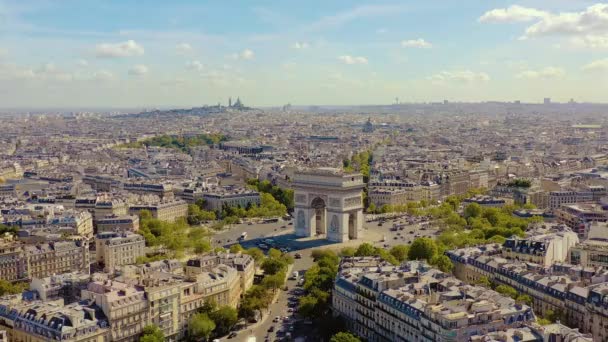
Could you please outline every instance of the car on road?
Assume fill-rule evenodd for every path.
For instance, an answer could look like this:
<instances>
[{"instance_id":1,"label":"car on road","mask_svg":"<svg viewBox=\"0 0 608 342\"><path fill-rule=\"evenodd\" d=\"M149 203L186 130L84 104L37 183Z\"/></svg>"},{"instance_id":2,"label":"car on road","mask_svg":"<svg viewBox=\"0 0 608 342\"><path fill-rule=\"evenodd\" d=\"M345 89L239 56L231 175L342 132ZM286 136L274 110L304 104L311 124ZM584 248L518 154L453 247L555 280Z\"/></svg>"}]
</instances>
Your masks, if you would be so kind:
<instances>
[{"instance_id":1,"label":"car on road","mask_svg":"<svg viewBox=\"0 0 608 342\"><path fill-rule=\"evenodd\" d=\"M238 334L236 332L232 332L228 335L228 339L230 339L236 337Z\"/></svg>"},{"instance_id":2,"label":"car on road","mask_svg":"<svg viewBox=\"0 0 608 342\"><path fill-rule=\"evenodd\" d=\"M294 259L301 259L302 257L303 256L299 253L295 253L294 257L296 258Z\"/></svg>"},{"instance_id":3,"label":"car on road","mask_svg":"<svg viewBox=\"0 0 608 342\"><path fill-rule=\"evenodd\" d=\"M288 226L285 225L281 226L281 229L286 229L287 227Z\"/></svg>"},{"instance_id":4,"label":"car on road","mask_svg":"<svg viewBox=\"0 0 608 342\"><path fill-rule=\"evenodd\" d=\"M281 319L281 317L280 316L276 316L273 320L274 323L276 323L280 321Z\"/></svg>"},{"instance_id":5,"label":"car on road","mask_svg":"<svg viewBox=\"0 0 608 342\"><path fill-rule=\"evenodd\" d=\"M275 328L274 326L270 326L267 331L270 332L274 332Z\"/></svg>"}]
</instances>

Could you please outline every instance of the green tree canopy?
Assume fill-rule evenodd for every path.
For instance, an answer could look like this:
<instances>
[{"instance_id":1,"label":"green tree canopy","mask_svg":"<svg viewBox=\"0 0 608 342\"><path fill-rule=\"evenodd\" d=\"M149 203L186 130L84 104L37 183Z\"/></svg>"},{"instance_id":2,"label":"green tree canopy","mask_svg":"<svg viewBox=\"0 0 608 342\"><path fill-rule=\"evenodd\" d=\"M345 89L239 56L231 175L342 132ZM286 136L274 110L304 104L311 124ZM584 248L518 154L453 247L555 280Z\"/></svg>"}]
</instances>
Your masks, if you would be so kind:
<instances>
[{"instance_id":1,"label":"green tree canopy","mask_svg":"<svg viewBox=\"0 0 608 342\"><path fill-rule=\"evenodd\" d=\"M194 338L204 339L207 340L216 327L216 325L212 319L210 319L208 315L204 313L200 313L193 315L188 323L188 331L190 336Z\"/></svg>"},{"instance_id":2,"label":"green tree canopy","mask_svg":"<svg viewBox=\"0 0 608 342\"><path fill-rule=\"evenodd\" d=\"M248 249L244 251L244 253L251 256L254 260L257 265L258 265L261 263L265 256L262 250L256 247L252 247Z\"/></svg>"},{"instance_id":3,"label":"green tree canopy","mask_svg":"<svg viewBox=\"0 0 608 342\"><path fill-rule=\"evenodd\" d=\"M229 249L230 253L237 253L245 251L243 247L239 244L233 244L235 245L231 245Z\"/></svg>"},{"instance_id":4,"label":"green tree canopy","mask_svg":"<svg viewBox=\"0 0 608 342\"><path fill-rule=\"evenodd\" d=\"M450 273L454 266L450 259L445 255L436 255L431 261L431 263L437 267L437 268L443 272Z\"/></svg>"},{"instance_id":5,"label":"green tree canopy","mask_svg":"<svg viewBox=\"0 0 608 342\"><path fill-rule=\"evenodd\" d=\"M362 243L357 249L355 253L355 256L361 257L366 256L374 256L375 254L375 247L372 245L368 243Z\"/></svg>"},{"instance_id":6,"label":"green tree canopy","mask_svg":"<svg viewBox=\"0 0 608 342\"><path fill-rule=\"evenodd\" d=\"M339 253L341 257L351 257L355 255L356 251L357 250L353 247L345 247L341 249L340 253Z\"/></svg>"},{"instance_id":7,"label":"green tree canopy","mask_svg":"<svg viewBox=\"0 0 608 342\"><path fill-rule=\"evenodd\" d=\"M394 256L399 262L402 262L408 259L409 246L405 245L395 245L397 246L393 246L390 250L390 254Z\"/></svg>"},{"instance_id":8,"label":"green tree canopy","mask_svg":"<svg viewBox=\"0 0 608 342\"><path fill-rule=\"evenodd\" d=\"M430 262L437 253L438 249L435 241L429 238L417 238L412 243L408 252L408 258L411 260L426 260Z\"/></svg>"},{"instance_id":9,"label":"green tree canopy","mask_svg":"<svg viewBox=\"0 0 608 342\"><path fill-rule=\"evenodd\" d=\"M514 299L518 298L518 294L517 290L510 286L506 285L500 285L496 287L495 291L506 296L508 296Z\"/></svg>"},{"instance_id":10,"label":"green tree canopy","mask_svg":"<svg viewBox=\"0 0 608 342\"><path fill-rule=\"evenodd\" d=\"M140 337L139 341L144 342L164 342L165 338L164 339L164 334L160 328L158 326L154 325L148 325L144 327L142 336Z\"/></svg>"},{"instance_id":11,"label":"green tree canopy","mask_svg":"<svg viewBox=\"0 0 608 342\"><path fill-rule=\"evenodd\" d=\"M472 203L468 205L467 205L465 209L464 210L464 214L465 218L476 218L480 216L482 212L482 210L481 206L477 203Z\"/></svg>"},{"instance_id":12,"label":"green tree canopy","mask_svg":"<svg viewBox=\"0 0 608 342\"><path fill-rule=\"evenodd\" d=\"M348 332L340 332L336 334L330 339L330 342L362 342L359 338Z\"/></svg>"},{"instance_id":13,"label":"green tree canopy","mask_svg":"<svg viewBox=\"0 0 608 342\"><path fill-rule=\"evenodd\" d=\"M211 313L209 317L215 324L215 328L214 333L219 336L227 334L238 321L238 314L237 310L232 307L228 306L223 306L216 310Z\"/></svg>"}]
</instances>

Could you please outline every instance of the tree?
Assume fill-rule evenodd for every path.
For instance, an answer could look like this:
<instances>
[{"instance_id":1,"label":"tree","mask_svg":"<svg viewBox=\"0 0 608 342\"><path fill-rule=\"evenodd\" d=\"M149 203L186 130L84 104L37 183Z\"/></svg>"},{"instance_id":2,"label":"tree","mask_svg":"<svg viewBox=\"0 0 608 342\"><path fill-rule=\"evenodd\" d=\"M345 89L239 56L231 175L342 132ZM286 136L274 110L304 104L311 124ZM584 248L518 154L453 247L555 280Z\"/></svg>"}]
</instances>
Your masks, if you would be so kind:
<instances>
[{"instance_id":1,"label":"tree","mask_svg":"<svg viewBox=\"0 0 608 342\"><path fill-rule=\"evenodd\" d=\"M212 321L206 313L200 313L193 316L190 320L188 324L188 331L190 336L196 338L203 339L207 340L213 331L217 327L213 320Z\"/></svg>"},{"instance_id":2,"label":"tree","mask_svg":"<svg viewBox=\"0 0 608 342\"><path fill-rule=\"evenodd\" d=\"M525 294L519 294L516 299L516 301L525 303L526 305L530 306L533 304L533 300L529 295Z\"/></svg>"},{"instance_id":3,"label":"tree","mask_svg":"<svg viewBox=\"0 0 608 342\"><path fill-rule=\"evenodd\" d=\"M357 250L353 247L345 247L341 249L340 253L339 253L341 257L351 257L355 255L356 251Z\"/></svg>"},{"instance_id":4,"label":"tree","mask_svg":"<svg viewBox=\"0 0 608 342\"><path fill-rule=\"evenodd\" d=\"M371 203L368 207L367 212L372 213L376 213L377 209L375 204L373 203Z\"/></svg>"},{"instance_id":5,"label":"tree","mask_svg":"<svg viewBox=\"0 0 608 342\"><path fill-rule=\"evenodd\" d=\"M390 254L392 255L400 262L407 260L409 249L410 248L406 245L395 245L397 246L393 246L390 250Z\"/></svg>"},{"instance_id":6,"label":"tree","mask_svg":"<svg viewBox=\"0 0 608 342\"><path fill-rule=\"evenodd\" d=\"M19 294L26 290L29 286L29 284L27 283L12 283L3 279L0 279L0 296L7 294Z\"/></svg>"},{"instance_id":7,"label":"tree","mask_svg":"<svg viewBox=\"0 0 608 342\"><path fill-rule=\"evenodd\" d=\"M286 269L287 267L287 263L283 260L279 258L266 258L262 263L261 267L267 275L273 275L278 273Z\"/></svg>"},{"instance_id":8,"label":"tree","mask_svg":"<svg viewBox=\"0 0 608 342\"><path fill-rule=\"evenodd\" d=\"M450 273L454 266L451 260L445 255L436 255L430 262L443 272Z\"/></svg>"},{"instance_id":9,"label":"tree","mask_svg":"<svg viewBox=\"0 0 608 342\"><path fill-rule=\"evenodd\" d=\"M238 321L238 314L237 310L229 306L223 306L209 315L209 317L215 324L215 329L214 331L216 335L221 336L227 334Z\"/></svg>"},{"instance_id":10,"label":"tree","mask_svg":"<svg viewBox=\"0 0 608 342\"><path fill-rule=\"evenodd\" d=\"M231 245L229 249L230 253L237 253L245 251L243 247L239 244L233 244L235 245Z\"/></svg>"},{"instance_id":11,"label":"tree","mask_svg":"<svg viewBox=\"0 0 608 342\"><path fill-rule=\"evenodd\" d=\"M432 239L428 238L417 238L412 243L408 252L408 258L411 260L425 260L430 261L437 254L438 250L436 243Z\"/></svg>"},{"instance_id":12,"label":"tree","mask_svg":"<svg viewBox=\"0 0 608 342\"><path fill-rule=\"evenodd\" d=\"M491 288L492 286L492 284L488 278L489 277L483 276L482 276L475 282L476 284L487 288Z\"/></svg>"},{"instance_id":13,"label":"tree","mask_svg":"<svg viewBox=\"0 0 608 342\"><path fill-rule=\"evenodd\" d=\"M144 327L142 336L140 337L139 341L144 342L164 342L165 338L164 339L164 334L160 328L158 326L154 325L148 325Z\"/></svg>"},{"instance_id":14,"label":"tree","mask_svg":"<svg viewBox=\"0 0 608 342\"><path fill-rule=\"evenodd\" d=\"M374 246L368 243L362 243L357 249L355 253L355 256L361 257L368 256L374 256L375 254L375 250Z\"/></svg>"},{"instance_id":15,"label":"tree","mask_svg":"<svg viewBox=\"0 0 608 342\"><path fill-rule=\"evenodd\" d=\"M244 251L244 253L251 256L254 260L255 263L259 265L259 264L264 258L265 257L263 251L260 249L256 247L252 247L248 249Z\"/></svg>"},{"instance_id":16,"label":"tree","mask_svg":"<svg viewBox=\"0 0 608 342\"><path fill-rule=\"evenodd\" d=\"M298 313L304 317L311 318L316 317L317 313L318 313L316 309L317 309L318 299L314 296L310 295L306 295L308 296L301 297L299 302L299 306Z\"/></svg>"},{"instance_id":17,"label":"tree","mask_svg":"<svg viewBox=\"0 0 608 342\"><path fill-rule=\"evenodd\" d=\"M280 288L285 284L285 280L286 274L283 272L279 272L279 273L271 275L267 275L263 278L262 283L263 286L276 292L276 290Z\"/></svg>"},{"instance_id":18,"label":"tree","mask_svg":"<svg viewBox=\"0 0 608 342\"><path fill-rule=\"evenodd\" d=\"M480 216L482 212L482 207L477 203L472 203L468 205L467 205L464 211L464 217L468 219L469 218L476 218Z\"/></svg>"},{"instance_id":19,"label":"tree","mask_svg":"<svg viewBox=\"0 0 608 342\"><path fill-rule=\"evenodd\" d=\"M206 300L200 308L198 308L197 313L204 313L209 315L210 314L216 310L216 303L212 300Z\"/></svg>"},{"instance_id":20,"label":"tree","mask_svg":"<svg viewBox=\"0 0 608 342\"><path fill-rule=\"evenodd\" d=\"M362 342L359 338L348 332L340 332L336 334L330 339L330 342Z\"/></svg>"},{"instance_id":21,"label":"tree","mask_svg":"<svg viewBox=\"0 0 608 342\"><path fill-rule=\"evenodd\" d=\"M279 250L274 248L270 248L268 252L268 257L271 258L277 259L281 258L281 257L283 253Z\"/></svg>"},{"instance_id":22,"label":"tree","mask_svg":"<svg viewBox=\"0 0 608 342\"><path fill-rule=\"evenodd\" d=\"M506 296L508 296L514 299L517 298L518 294L517 290L507 285L500 285L496 287L495 291Z\"/></svg>"}]
</instances>

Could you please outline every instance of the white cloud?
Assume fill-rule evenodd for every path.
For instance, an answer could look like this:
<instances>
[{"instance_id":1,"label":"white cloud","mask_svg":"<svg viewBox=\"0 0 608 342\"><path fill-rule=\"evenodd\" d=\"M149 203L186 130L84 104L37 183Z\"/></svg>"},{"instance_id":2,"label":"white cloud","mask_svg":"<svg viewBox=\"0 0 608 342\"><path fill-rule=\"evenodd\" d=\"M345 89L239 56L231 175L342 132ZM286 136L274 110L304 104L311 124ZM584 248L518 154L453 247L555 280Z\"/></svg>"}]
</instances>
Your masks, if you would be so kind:
<instances>
[{"instance_id":1,"label":"white cloud","mask_svg":"<svg viewBox=\"0 0 608 342\"><path fill-rule=\"evenodd\" d=\"M549 66L539 70L526 70L516 74L516 78L525 79L552 79L561 78L565 75L565 71L561 68L557 67L553 67Z\"/></svg>"},{"instance_id":2,"label":"white cloud","mask_svg":"<svg viewBox=\"0 0 608 342\"><path fill-rule=\"evenodd\" d=\"M575 35L586 35L605 34L608 30L608 4L595 4L580 12L568 12L543 16L540 21L527 28L524 37L530 37L548 35L570 34Z\"/></svg>"},{"instance_id":3,"label":"white cloud","mask_svg":"<svg viewBox=\"0 0 608 342\"><path fill-rule=\"evenodd\" d=\"M87 60L81 59L77 61L77 65L80 67L87 67L89 64Z\"/></svg>"},{"instance_id":4,"label":"white cloud","mask_svg":"<svg viewBox=\"0 0 608 342\"><path fill-rule=\"evenodd\" d=\"M240 58L243 59L248 60L253 59L254 55L254 53L253 51L249 49L244 49L240 54Z\"/></svg>"},{"instance_id":5,"label":"white cloud","mask_svg":"<svg viewBox=\"0 0 608 342\"><path fill-rule=\"evenodd\" d=\"M534 20L540 18L542 18L549 15L549 13L544 11L532 8L528 8L517 5L513 5L507 8L495 9L488 11L481 16L478 20L480 22L525 22Z\"/></svg>"},{"instance_id":6,"label":"white cloud","mask_svg":"<svg viewBox=\"0 0 608 342\"><path fill-rule=\"evenodd\" d=\"M230 55L230 58L236 60L249 60L253 59L255 55L253 51L249 49L245 49L239 53L234 53Z\"/></svg>"},{"instance_id":7,"label":"white cloud","mask_svg":"<svg viewBox=\"0 0 608 342\"><path fill-rule=\"evenodd\" d=\"M175 49L178 54L184 55L189 53L192 52L193 49L191 45L187 43L181 43L177 45L176 45Z\"/></svg>"},{"instance_id":8,"label":"white cloud","mask_svg":"<svg viewBox=\"0 0 608 342\"><path fill-rule=\"evenodd\" d=\"M186 68L190 70L198 71L202 71L204 67L202 63L200 61L196 60L186 63Z\"/></svg>"},{"instance_id":9,"label":"white cloud","mask_svg":"<svg viewBox=\"0 0 608 342\"><path fill-rule=\"evenodd\" d=\"M590 63L584 66L583 66L582 70L587 71L608 71L608 58L605 59L597 60Z\"/></svg>"},{"instance_id":10,"label":"white cloud","mask_svg":"<svg viewBox=\"0 0 608 342\"><path fill-rule=\"evenodd\" d=\"M454 82L464 83L481 82L486 82L490 80L490 76L486 73L482 72L475 72L468 70L457 70L455 71L443 71L429 77L429 80L439 83Z\"/></svg>"},{"instance_id":11,"label":"white cloud","mask_svg":"<svg viewBox=\"0 0 608 342\"><path fill-rule=\"evenodd\" d=\"M429 42L428 42L421 38L410 40L405 40L401 42L401 46L403 47L412 48L431 48L433 45Z\"/></svg>"},{"instance_id":12,"label":"white cloud","mask_svg":"<svg viewBox=\"0 0 608 342\"><path fill-rule=\"evenodd\" d=\"M608 34L604 35L599 35L589 34L591 35L586 35L578 37L574 37L569 41L573 47L583 48L600 49L608 49Z\"/></svg>"},{"instance_id":13,"label":"white cloud","mask_svg":"<svg viewBox=\"0 0 608 342\"><path fill-rule=\"evenodd\" d=\"M357 56L343 55L344 56L339 56L338 59L344 63L349 65L360 64L368 64L368 62L367 58L361 56Z\"/></svg>"},{"instance_id":14,"label":"white cloud","mask_svg":"<svg viewBox=\"0 0 608 342\"><path fill-rule=\"evenodd\" d=\"M126 57L139 56L144 54L144 48L133 40L127 40L129 41L114 44L108 43L98 44L95 49L96 56L102 58L113 58Z\"/></svg>"},{"instance_id":15,"label":"white cloud","mask_svg":"<svg viewBox=\"0 0 608 342\"><path fill-rule=\"evenodd\" d=\"M534 23L527 27L524 33L519 39L523 40L540 37L549 36L565 36L570 37L569 44L574 47L591 48L608 48L608 3L599 3L589 6L580 12L572 12L552 13L531 8L527 8L515 5L505 9L497 9L486 12L483 16L479 18L479 22L527 22L534 21ZM563 44L557 44L561 47Z\"/></svg>"},{"instance_id":16,"label":"white cloud","mask_svg":"<svg viewBox=\"0 0 608 342\"><path fill-rule=\"evenodd\" d=\"M148 73L149 72L149 68L148 67L144 65L138 64L139 65L135 65L129 69L128 74L134 76L142 76Z\"/></svg>"},{"instance_id":17,"label":"white cloud","mask_svg":"<svg viewBox=\"0 0 608 342\"><path fill-rule=\"evenodd\" d=\"M310 44L306 42L294 42L296 43L292 44L292 48L297 49L306 49L310 47Z\"/></svg>"},{"instance_id":18,"label":"white cloud","mask_svg":"<svg viewBox=\"0 0 608 342\"><path fill-rule=\"evenodd\" d=\"M109 81L114 79L114 75L110 72L105 70L100 70L91 75L93 76L92 79L98 81Z\"/></svg>"}]
</instances>

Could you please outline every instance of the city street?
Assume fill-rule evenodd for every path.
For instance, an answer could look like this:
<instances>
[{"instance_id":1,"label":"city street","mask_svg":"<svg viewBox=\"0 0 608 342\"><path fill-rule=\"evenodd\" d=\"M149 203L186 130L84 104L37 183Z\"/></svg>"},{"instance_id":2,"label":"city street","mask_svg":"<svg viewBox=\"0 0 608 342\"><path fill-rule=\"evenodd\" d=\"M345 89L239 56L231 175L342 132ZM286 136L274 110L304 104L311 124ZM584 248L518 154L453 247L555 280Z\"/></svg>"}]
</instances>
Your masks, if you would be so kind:
<instances>
[{"instance_id":1,"label":"city street","mask_svg":"<svg viewBox=\"0 0 608 342\"><path fill-rule=\"evenodd\" d=\"M385 245L389 248L394 245L411 243L417 236L433 236L438 230L428 226L423 229L419 223L407 224L407 220L401 219L386 220L380 227L377 221L364 223L360 239L343 243L334 243L321 238L299 238L295 236L292 221L284 221L275 223L257 224L238 224L229 229L214 235L212 239L214 246L228 247L238 242L245 248L256 247L262 244L266 244L265 240L271 239L275 248L289 248L289 254L301 253L302 259L294 259L292 272L297 271L300 279L304 275L305 271L313 265L313 261L310 255L312 250L316 248L330 248L337 251L346 246L356 247L366 241L380 248ZM262 321L249 328L239 331L237 336L230 340L240 342L251 342L255 336L255 341L272 341L279 340L284 337L286 332L294 330L294 322L299 321L289 309L297 307L297 299L299 295L293 293L298 290L297 281L292 279L290 274L287 283L288 291L280 291L277 301L273 302L264 314ZM237 241L243 232L247 232L247 239L243 241ZM274 322L276 316L280 317L279 322ZM400 225L398 229L393 228L394 225ZM272 327L273 332L268 331ZM385 237L385 242L381 241ZM224 338L220 340L228 340Z\"/></svg>"}]
</instances>

